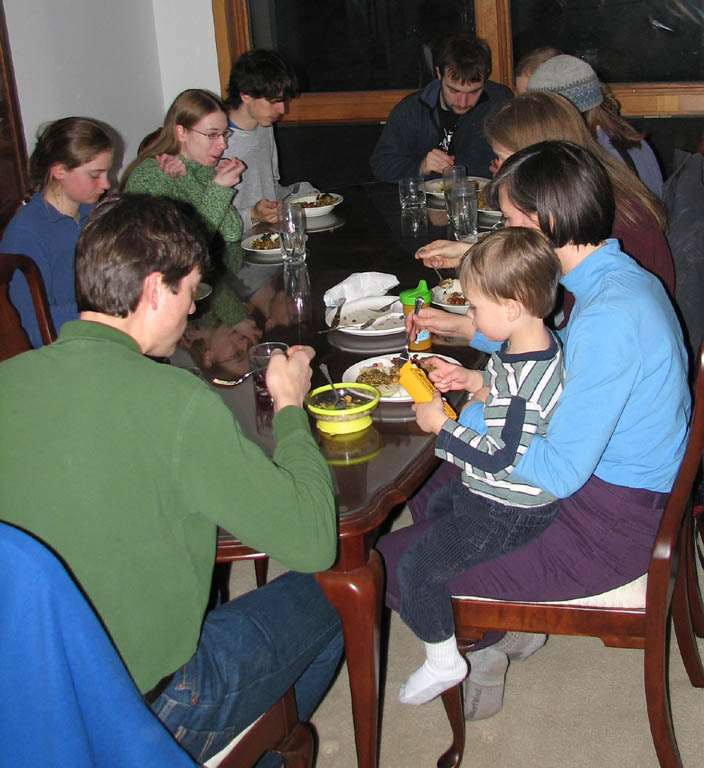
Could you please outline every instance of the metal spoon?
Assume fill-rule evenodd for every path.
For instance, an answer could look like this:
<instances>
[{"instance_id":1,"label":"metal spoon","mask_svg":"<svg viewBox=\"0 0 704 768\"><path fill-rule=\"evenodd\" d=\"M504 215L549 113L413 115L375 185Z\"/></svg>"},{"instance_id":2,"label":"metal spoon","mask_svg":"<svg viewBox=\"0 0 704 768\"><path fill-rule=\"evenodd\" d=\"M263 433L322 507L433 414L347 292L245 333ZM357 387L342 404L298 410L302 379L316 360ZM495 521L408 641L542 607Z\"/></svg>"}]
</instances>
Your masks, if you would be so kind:
<instances>
[{"instance_id":1,"label":"metal spoon","mask_svg":"<svg viewBox=\"0 0 704 768\"><path fill-rule=\"evenodd\" d=\"M332 327L325 329L323 329L316 332L320 334L323 333L327 333L334 330L341 330L353 328L359 330L363 330L369 327L376 322L379 318L370 318L361 325L354 324Z\"/></svg>"},{"instance_id":2,"label":"metal spoon","mask_svg":"<svg viewBox=\"0 0 704 768\"><path fill-rule=\"evenodd\" d=\"M217 378L212 379L212 383L217 385L222 386L230 387L238 385L254 374L257 370L251 370L239 378L235 380L224 380Z\"/></svg>"},{"instance_id":3,"label":"metal spoon","mask_svg":"<svg viewBox=\"0 0 704 768\"><path fill-rule=\"evenodd\" d=\"M344 409L348 407L346 401L343 400L334 384L329 372L327 365L324 363L320 363L319 368L331 387L335 398L334 405L335 409Z\"/></svg>"}]
</instances>

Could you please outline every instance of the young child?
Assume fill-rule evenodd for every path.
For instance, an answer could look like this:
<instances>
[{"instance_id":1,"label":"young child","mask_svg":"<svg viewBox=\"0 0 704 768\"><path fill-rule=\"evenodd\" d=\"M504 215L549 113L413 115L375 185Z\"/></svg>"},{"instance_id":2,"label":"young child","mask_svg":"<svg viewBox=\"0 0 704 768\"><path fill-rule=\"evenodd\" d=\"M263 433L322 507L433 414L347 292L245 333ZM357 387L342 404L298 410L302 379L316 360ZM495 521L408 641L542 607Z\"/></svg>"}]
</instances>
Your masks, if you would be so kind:
<instances>
[{"instance_id":1,"label":"young child","mask_svg":"<svg viewBox=\"0 0 704 768\"><path fill-rule=\"evenodd\" d=\"M439 389L431 401L415 405L417 423L424 431L437 433L436 454L462 468L462 474L435 493L428 503L428 517L439 518L402 556L397 569L401 594L400 617L425 643L426 661L400 688L399 701L410 704L423 704L464 679L468 664L457 649L450 595L445 583L453 576L475 564L517 549L543 531L553 521L559 502L544 490L513 479L511 474L534 434L543 434L562 389L563 369L561 345L542 320L553 308L560 270L558 259L541 232L522 228L507 228L488 235L467 252L459 268L459 277L474 326L490 340L506 342L490 359L485 371L472 371L436 358L431 378ZM459 423L445 417L440 391L465 389L476 395L461 413Z\"/></svg>"}]
</instances>

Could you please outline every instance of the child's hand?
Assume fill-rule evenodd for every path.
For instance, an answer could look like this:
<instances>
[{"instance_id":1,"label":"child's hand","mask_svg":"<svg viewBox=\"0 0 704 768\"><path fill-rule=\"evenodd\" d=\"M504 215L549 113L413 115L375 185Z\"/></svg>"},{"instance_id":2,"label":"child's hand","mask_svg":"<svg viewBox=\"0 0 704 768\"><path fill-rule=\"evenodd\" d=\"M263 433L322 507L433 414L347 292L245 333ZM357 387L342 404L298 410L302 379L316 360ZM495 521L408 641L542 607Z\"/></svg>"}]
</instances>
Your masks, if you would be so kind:
<instances>
[{"instance_id":1,"label":"child's hand","mask_svg":"<svg viewBox=\"0 0 704 768\"><path fill-rule=\"evenodd\" d=\"M482 386L482 377L480 372L466 369L459 365L446 361L441 358L434 357L427 360L437 367L428 376L440 392L446 392L452 390L461 390L474 391Z\"/></svg>"},{"instance_id":2,"label":"child's hand","mask_svg":"<svg viewBox=\"0 0 704 768\"><path fill-rule=\"evenodd\" d=\"M438 434L448 417L445 413L442 398L438 390L433 392L432 400L424 403L417 403L412 406L416 416L416 420L418 425L424 432Z\"/></svg>"}]
</instances>

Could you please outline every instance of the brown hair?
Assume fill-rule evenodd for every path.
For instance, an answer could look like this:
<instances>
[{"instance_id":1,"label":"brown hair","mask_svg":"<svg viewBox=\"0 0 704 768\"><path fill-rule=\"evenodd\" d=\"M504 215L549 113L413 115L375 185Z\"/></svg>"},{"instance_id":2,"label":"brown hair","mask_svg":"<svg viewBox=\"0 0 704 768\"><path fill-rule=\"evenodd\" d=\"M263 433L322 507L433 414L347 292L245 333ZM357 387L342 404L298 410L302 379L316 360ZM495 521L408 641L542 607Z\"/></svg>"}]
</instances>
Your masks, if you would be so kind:
<instances>
[{"instance_id":1,"label":"brown hair","mask_svg":"<svg viewBox=\"0 0 704 768\"><path fill-rule=\"evenodd\" d=\"M87 218L76 245L75 268L75 283L78 311L92 311L123 318L136 309L141 295L145 277L153 272L161 273L165 284L176 294L183 277L196 267L203 273L210 262L202 223L192 206L160 197L121 194L108 197L96 205Z\"/></svg>"},{"instance_id":2,"label":"brown hair","mask_svg":"<svg viewBox=\"0 0 704 768\"><path fill-rule=\"evenodd\" d=\"M600 88L604 99L601 104L585 112L584 117L591 132L596 137L597 129L601 128L608 136L614 147L619 150L624 151L639 145L645 136L620 116L620 104L606 84L600 82Z\"/></svg>"},{"instance_id":3,"label":"brown hair","mask_svg":"<svg viewBox=\"0 0 704 768\"><path fill-rule=\"evenodd\" d=\"M490 233L477 242L463 257L458 273L463 290L469 285L473 285L484 295L498 301L512 299L520 302L531 316L543 318L550 314L554 306L560 271L560 265L557 255L546 238L540 231L521 227L510 227Z\"/></svg>"},{"instance_id":4,"label":"brown hair","mask_svg":"<svg viewBox=\"0 0 704 768\"><path fill-rule=\"evenodd\" d=\"M441 75L445 75L462 83L471 83L488 79L492 66L491 50L487 42L472 35L461 34L448 38L441 46L435 63Z\"/></svg>"},{"instance_id":5,"label":"brown hair","mask_svg":"<svg viewBox=\"0 0 704 768\"><path fill-rule=\"evenodd\" d=\"M68 170L72 170L91 161L101 152L114 150L113 138L108 127L90 118L78 117L66 117L52 122L44 126L38 135L36 145L29 160L29 171L31 190L39 193L51 183L51 167L57 163L63 165Z\"/></svg>"},{"instance_id":6,"label":"brown hair","mask_svg":"<svg viewBox=\"0 0 704 768\"><path fill-rule=\"evenodd\" d=\"M155 157L160 154L178 154L180 150L180 143L176 136L176 126L180 125L187 129L192 128L200 119L214 112L226 113L223 103L218 97L207 91L199 89L188 89L179 94L169 108L166 114L163 126L158 136L153 141L149 142L124 172L121 182L121 189L123 189L133 169L145 159Z\"/></svg>"},{"instance_id":7,"label":"brown hair","mask_svg":"<svg viewBox=\"0 0 704 768\"><path fill-rule=\"evenodd\" d=\"M593 137L581 113L564 97L556 93L544 91L531 91L501 104L486 120L485 133L490 143L499 145L510 151L515 152L533 144L547 140L567 141L589 150L604 166L611 182L618 211L632 225L636 224L636 217L632 211L634 202L655 218L662 230L666 222L665 210L661 202L623 163L606 152Z\"/></svg>"}]
</instances>

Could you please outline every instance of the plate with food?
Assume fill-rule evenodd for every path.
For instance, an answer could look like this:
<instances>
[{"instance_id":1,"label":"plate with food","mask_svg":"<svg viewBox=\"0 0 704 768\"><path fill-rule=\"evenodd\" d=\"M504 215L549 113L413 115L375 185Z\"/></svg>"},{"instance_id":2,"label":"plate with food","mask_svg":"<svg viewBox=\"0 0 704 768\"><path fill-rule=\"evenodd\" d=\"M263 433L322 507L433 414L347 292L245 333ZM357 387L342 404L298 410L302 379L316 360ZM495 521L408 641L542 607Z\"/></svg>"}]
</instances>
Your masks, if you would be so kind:
<instances>
[{"instance_id":1,"label":"plate with food","mask_svg":"<svg viewBox=\"0 0 704 768\"><path fill-rule=\"evenodd\" d=\"M339 326L339 332L368 337L392 335L405 330L405 323L402 304L396 296L383 295L346 302L343 306ZM336 307L327 309L325 317L326 325L330 326L336 311ZM371 325L362 328L368 321L372 321Z\"/></svg>"},{"instance_id":2,"label":"plate with food","mask_svg":"<svg viewBox=\"0 0 704 768\"><path fill-rule=\"evenodd\" d=\"M356 382L370 384L378 389L381 395L380 402L408 403L414 402L411 397L399 382L399 370L404 361L396 355L384 355L363 360L349 367L343 374L342 382ZM430 364L423 364L424 360L430 357L437 357L452 363L459 364L457 360L448 356L429 353L413 353L410 358L422 367L428 374L435 368Z\"/></svg>"},{"instance_id":3,"label":"plate with food","mask_svg":"<svg viewBox=\"0 0 704 768\"><path fill-rule=\"evenodd\" d=\"M456 278L449 278L442 281L431 290L432 298L432 303L436 306L446 311L459 314L466 314L468 306L468 302L462 291L460 281Z\"/></svg>"},{"instance_id":4,"label":"plate with food","mask_svg":"<svg viewBox=\"0 0 704 768\"><path fill-rule=\"evenodd\" d=\"M266 232L261 234L249 236L242 241L242 247L246 250L265 255L269 255L280 254L280 244L278 232Z\"/></svg>"},{"instance_id":5,"label":"plate with food","mask_svg":"<svg viewBox=\"0 0 704 768\"><path fill-rule=\"evenodd\" d=\"M291 202L300 203L303 209L306 218L312 218L329 214L335 206L339 205L344 199L342 195L335 193L326 193L322 192L320 193L302 196L296 198Z\"/></svg>"},{"instance_id":6,"label":"plate with food","mask_svg":"<svg viewBox=\"0 0 704 768\"><path fill-rule=\"evenodd\" d=\"M208 284L204 282L199 282L194 293L193 298L194 301L198 301L203 299L209 296L212 292L212 287Z\"/></svg>"}]
</instances>

